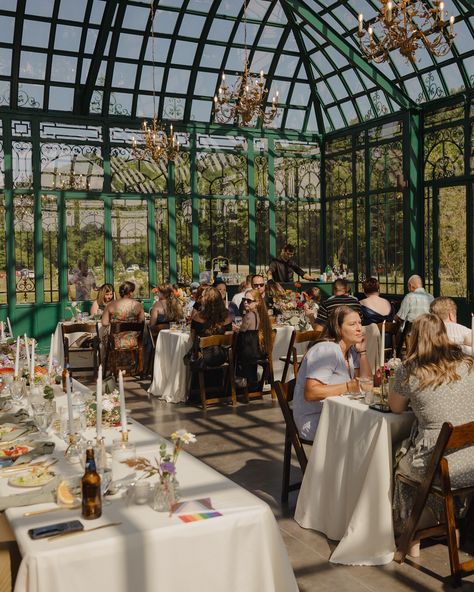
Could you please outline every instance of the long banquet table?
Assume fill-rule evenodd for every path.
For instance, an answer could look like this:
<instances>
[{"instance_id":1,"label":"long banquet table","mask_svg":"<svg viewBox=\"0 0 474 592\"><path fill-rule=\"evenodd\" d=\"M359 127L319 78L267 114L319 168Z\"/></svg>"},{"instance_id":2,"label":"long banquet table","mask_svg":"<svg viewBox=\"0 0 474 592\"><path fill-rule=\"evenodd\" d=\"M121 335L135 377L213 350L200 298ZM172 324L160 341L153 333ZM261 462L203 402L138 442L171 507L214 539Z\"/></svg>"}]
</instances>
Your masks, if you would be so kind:
<instances>
[{"instance_id":1,"label":"long banquet table","mask_svg":"<svg viewBox=\"0 0 474 592\"><path fill-rule=\"evenodd\" d=\"M321 416L297 503L295 519L303 528L310 528L324 533L331 539L340 541L330 558L333 563L353 565L383 565L391 561L395 550L392 517L392 447L409 435L414 416L410 411L402 414L382 413L368 408L363 402L346 397L330 397L325 400Z\"/></svg>"},{"instance_id":2,"label":"long banquet table","mask_svg":"<svg viewBox=\"0 0 474 592\"><path fill-rule=\"evenodd\" d=\"M33 517L24 517L24 511L53 508L53 503L7 509L6 515L12 527L22 555L22 559L14 592L78 592L86 589L90 592L128 592L133 589L142 592L194 590L205 592L223 590L234 592L286 592L297 591L296 581L274 517L268 505L183 450L178 460L177 471L182 499L191 500L210 497L213 506L222 516L188 523L182 522L177 515L156 512L149 505L136 505L127 501L127 497L113 497L111 503L104 505L102 517L93 521L83 521L86 529L113 522L121 522L120 526L49 542L45 540L31 540L27 533L28 528L74 519L81 519L80 510L63 510ZM153 459L163 438L133 421L130 427L130 441L135 442L140 455ZM54 438L59 462L56 466L70 473L71 467L63 457L64 441ZM118 429L104 429L107 446L119 435ZM58 396L59 404L66 402Z\"/></svg>"}]
</instances>

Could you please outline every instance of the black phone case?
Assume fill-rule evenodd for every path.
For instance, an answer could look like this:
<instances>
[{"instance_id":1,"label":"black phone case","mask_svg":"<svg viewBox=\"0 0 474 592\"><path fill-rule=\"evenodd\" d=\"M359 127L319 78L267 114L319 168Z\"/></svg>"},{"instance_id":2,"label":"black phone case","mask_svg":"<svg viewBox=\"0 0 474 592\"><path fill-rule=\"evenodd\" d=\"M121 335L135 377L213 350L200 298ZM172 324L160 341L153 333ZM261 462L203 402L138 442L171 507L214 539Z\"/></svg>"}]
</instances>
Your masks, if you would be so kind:
<instances>
[{"instance_id":1,"label":"black phone case","mask_svg":"<svg viewBox=\"0 0 474 592\"><path fill-rule=\"evenodd\" d=\"M369 408L383 413L391 413L391 411L389 407L385 405L382 405L378 403L373 404L369 405Z\"/></svg>"},{"instance_id":2,"label":"black phone case","mask_svg":"<svg viewBox=\"0 0 474 592\"><path fill-rule=\"evenodd\" d=\"M62 533L80 531L84 529L83 524L78 520L74 520L65 522L56 523L40 527L33 528L28 530L28 533L31 538L35 540L52 536Z\"/></svg>"}]
</instances>

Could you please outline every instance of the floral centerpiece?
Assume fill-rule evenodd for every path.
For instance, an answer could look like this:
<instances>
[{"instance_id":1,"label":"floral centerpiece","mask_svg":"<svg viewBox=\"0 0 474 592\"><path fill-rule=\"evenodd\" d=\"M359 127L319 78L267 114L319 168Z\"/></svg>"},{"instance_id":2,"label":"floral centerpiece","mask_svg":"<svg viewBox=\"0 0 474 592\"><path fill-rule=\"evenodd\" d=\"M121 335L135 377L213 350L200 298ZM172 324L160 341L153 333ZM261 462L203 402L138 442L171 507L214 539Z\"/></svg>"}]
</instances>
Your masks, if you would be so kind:
<instances>
[{"instance_id":1,"label":"floral centerpiece","mask_svg":"<svg viewBox=\"0 0 474 592\"><path fill-rule=\"evenodd\" d=\"M275 307L282 312L282 324L293 326L296 330L301 331L310 330L312 327L305 315L304 302L301 301L301 294L298 292L294 292L291 290L286 290L274 298Z\"/></svg>"},{"instance_id":2,"label":"floral centerpiece","mask_svg":"<svg viewBox=\"0 0 474 592\"><path fill-rule=\"evenodd\" d=\"M120 396L118 390L114 390L110 393L103 393L102 398L102 426L115 427L121 425L120 406ZM91 397L86 403L86 419L87 427L94 427L96 424L97 412L96 393L94 392Z\"/></svg>"},{"instance_id":3,"label":"floral centerpiece","mask_svg":"<svg viewBox=\"0 0 474 592\"><path fill-rule=\"evenodd\" d=\"M82 313L79 303L75 301L71 301L71 303L66 308L67 311L68 309L71 313L71 318L73 319L77 319Z\"/></svg>"},{"instance_id":4,"label":"floral centerpiece","mask_svg":"<svg viewBox=\"0 0 474 592\"><path fill-rule=\"evenodd\" d=\"M180 452L185 445L196 442L196 438L194 434L188 432L184 429L180 429L170 435L173 445L171 451L165 442L161 444L159 450L159 457L152 462L143 457L139 457L122 461L128 465L145 473L145 479L155 475L159 475L159 479L156 483L154 497L153 508L158 511L172 511L173 504L179 499L178 488L178 482L176 476L176 464Z\"/></svg>"}]
</instances>

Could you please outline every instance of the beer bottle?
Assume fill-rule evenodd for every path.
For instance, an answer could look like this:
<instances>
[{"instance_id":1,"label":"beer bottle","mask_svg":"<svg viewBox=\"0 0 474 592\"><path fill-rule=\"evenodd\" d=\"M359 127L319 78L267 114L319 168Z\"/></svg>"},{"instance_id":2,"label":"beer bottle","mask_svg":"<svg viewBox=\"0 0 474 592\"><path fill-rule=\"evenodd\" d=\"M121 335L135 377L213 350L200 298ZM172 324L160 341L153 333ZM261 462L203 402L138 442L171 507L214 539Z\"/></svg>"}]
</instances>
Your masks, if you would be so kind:
<instances>
[{"instance_id":1,"label":"beer bottle","mask_svg":"<svg viewBox=\"0 0 474 592\"><path fill-rule=\"evenodd\" d=\"M95 519L100 517L102 513L101 484L101 479L98 473L97 473L92 442L87 443L85 471L82 481L82 516L86 519Z\"/></svg>"}]
</instances>

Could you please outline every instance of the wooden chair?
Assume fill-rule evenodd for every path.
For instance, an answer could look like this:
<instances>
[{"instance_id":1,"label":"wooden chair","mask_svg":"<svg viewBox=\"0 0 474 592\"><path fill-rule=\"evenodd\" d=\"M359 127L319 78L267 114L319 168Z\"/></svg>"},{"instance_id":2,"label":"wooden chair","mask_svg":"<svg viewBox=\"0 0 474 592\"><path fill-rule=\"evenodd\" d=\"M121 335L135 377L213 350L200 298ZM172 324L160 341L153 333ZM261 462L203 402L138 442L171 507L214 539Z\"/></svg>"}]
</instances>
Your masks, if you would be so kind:
<instances>
[{"instance_id":1,"label":"wooden chair","mask_svg":"<svg viewBox=\"0 0 474 592\"><path fill-rule=\"evenodd\" d=\"M97 377L97 373L100 362L100 340L98 330L98 326L96 322L89 322L87 323L73 323L61 324L62 337L64 356L64 367L68 366L71 376L74 372L87 371L93 370L94 378ZM71 363L70 354L88 354L92 357L92 364L71 367ZM72 334L81 334L79 338L73 342L69 341Z\"/></svg>"},{"instance_id":2,"label":"wooden chair","mask_svg":"<svg viewBox=\"0 0 474 592\"><path fill-rule=\"evenodd\" d=\"M282 502L287 502L289 492L300 488L302 482L298 482L290 484L290 479L292 448L293 447L295 451L301 470L304 476L308 460L303 445L313 445L312 441L301 438L295 423L292 410L289 404L293 399L293 394L296 380L294 379L284 386L281 381L276 381L273 386L286 424L283 464L282 491L281 498Z\"/></svg>"},{"instance_id":3,"label":"wooden chair","mask_svg":"<svg viewBox=\"0 0 474 592\"><path fill-rule=\"evenodd\" d=\"M413 540L443 534L447 535L451 573L455 586L461 585L461 577L474 570L474 559L460 563L456 539L456 524L453 496L465 496L474 492L474 484L470 486L452 490L448 462L445 456L447 452L451 453L462 448L474 447L474 422L469 423L454 427L451 423L446 422L443 425L431 457L427 472L423 480L417 481L400 474L396 476L402 482L416 489L413 508L399 542L395 558L397 562L402 563ZM417 531L416 528L429 494L433 495L443 500L445 523L433 527L422 529Z\"/></svg>"},{"instance_id":4,"label":"wooden chair","mask_svg":"<svg viewBox=\"0 0 474 592\"><path fill-rule=\"evenodd\" d=\"M390 336L390 341L391 345L388 347L384 347L385 360L387 357L387 351L388 353L388 358L392 357L392 354L395 354L397 349L397 336L399 332L399 323L395 322L385 322L385 334ZM382 330L383 323L377 323L377 326L381 334Z\"/></svg>"},{"instance_id":5,"label":"wooden chair","mask_svg":"<svg viewBox=\"0 0 474 592\"><path fill-rule=\"evenodd\" d=\"M165 330L170 328L170 323L160 323L152 326L148 323L146 326L148 337L151 347L148 353L148 358L146 371L146 375L153 377L153 373L155 352L158 335L161 330Z\"/></svg>"},{"instance_id":6,"label":"wooden chair","mask_svg":"<svg viewBox=\"0 0 474 592\"><path fill-rule=\"evenodd\" d=\"M243 395L245 403L248 403L250 399L259 398L263 397L264 391L264 387L266 383L271 385L271 396L274 400L276 397L273 387L274 378L273 377L273 364L272 351L276 336L276 331L275 327L272 331L272 339L270 351L267 357L258 361L258 365L262 368L262 374L256 386L251 391L248 386L242 387L241 392ZM234 372L235 374L235 367Z\"/></svg>"},{"instance_id":7,"label":"wooden chair","mask_svg":"<svg viewBox=\"0 0 474 592\"><path fill-rule=\"evenodd\" d=\"M119 369L123 370L130 376L142 375L143 369L143 346L144 322L112 322L110 325L110 331L107 337L105 360L104 377L109 374L117 375ZM124 338L127 333L136 333L136 338L131 345L126 344L124 339L124 344L116 346L116 341L120 342L120 337Z\"/></svg>"},{"instance_id":8,"label":"wooden chair","mask_svg":"<svg viewBox=\"0 0 474 592\"><path fill-rule=\"evenodd\" d=\"M236 404L236 395L233 352L234 353L234 333L227 333L223 335L216 335L199 338L199 348L202 353L208 347L219 346L224 347L227 351L227 359L223 364L216 366L207 366L198 370L199 390L202 407L206 409L209 404L225 402L231 402L234 407ZM206 373L212 372L217 373L222 371L222 379L220 385L206 387L205 378ZM222 396L207 397L208 393L220 393Z\"/></svg>"},{"instance_id":9,"label":"wooden chair","mask_svg":"<svg viewBox=\"0 0 474 592\"><path fill-rule=\"evenodd\" d=\"M287 378L287 376L290 365L293 365L294 378L296 379L301 362L306 352L302 354L298 354L298 349L296 346L299 344L307 343L309 347L311 342L317 341L321 337L321 332L317 330L301 331L297 331L295 330L292 335L290 340L287 354L285 358L285 365L282 373L281 382L285 385Z\"/></svg>"}]
</instances>

